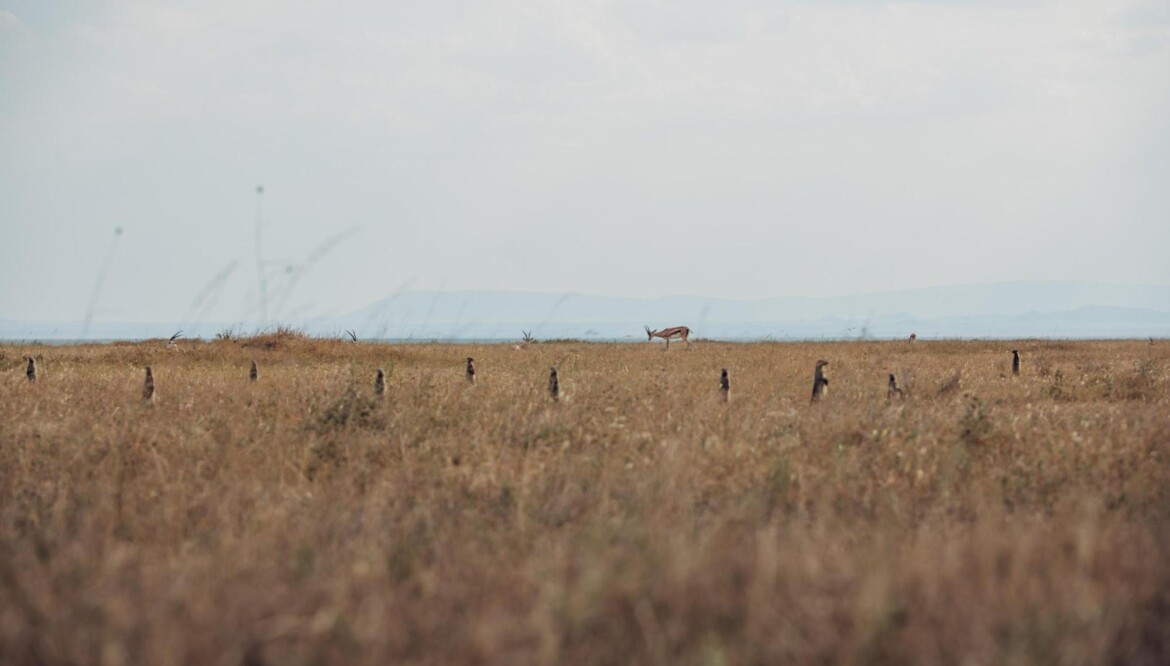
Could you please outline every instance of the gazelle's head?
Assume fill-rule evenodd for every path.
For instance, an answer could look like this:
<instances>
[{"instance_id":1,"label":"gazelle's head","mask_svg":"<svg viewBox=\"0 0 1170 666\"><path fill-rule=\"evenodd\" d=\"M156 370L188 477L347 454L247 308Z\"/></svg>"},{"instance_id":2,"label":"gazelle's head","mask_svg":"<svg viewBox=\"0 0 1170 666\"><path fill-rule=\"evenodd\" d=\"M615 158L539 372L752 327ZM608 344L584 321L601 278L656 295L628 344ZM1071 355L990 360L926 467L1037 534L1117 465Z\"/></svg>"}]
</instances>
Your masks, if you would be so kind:
<instances>
[{"instance_id":1,"label":"gazelle's head","mask_svg":"<svg viewBox=\"0 0 1170 666\"><path fill-rule=\"evenodd\" d=\"M653 338L653 332L650 328L649 326L644 326L646 332L648 336L648 340L652 340Z\"/></svg>"}]
</instances>

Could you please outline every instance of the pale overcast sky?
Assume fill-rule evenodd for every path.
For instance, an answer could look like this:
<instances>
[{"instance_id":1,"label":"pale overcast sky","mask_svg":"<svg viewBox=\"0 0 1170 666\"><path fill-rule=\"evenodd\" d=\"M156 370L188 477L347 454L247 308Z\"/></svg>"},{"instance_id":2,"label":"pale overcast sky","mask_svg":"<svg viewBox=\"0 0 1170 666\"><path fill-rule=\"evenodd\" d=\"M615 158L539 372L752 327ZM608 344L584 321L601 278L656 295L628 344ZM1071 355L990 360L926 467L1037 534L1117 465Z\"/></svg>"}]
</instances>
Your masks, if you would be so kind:
<instances>
[{"instance_id":1,"label":"pale overcast sky","mask_svg":"<svg viewBox=\"0 0 1170 666\"><path fill-rule=\"evenodd\" d=\"M0 319L82 319L105 261L110 267L96 307L98 319L241 319L258 313L253 219L261 183L272 314L281 317L342 313L408 288L505 289L639 296L686 294L739 298L843 294L967 282L1074 279L1169 284L1170 275L1170 1L820 2L737 1L399 2L0 0Z\"/></svg>"}]
</instances>

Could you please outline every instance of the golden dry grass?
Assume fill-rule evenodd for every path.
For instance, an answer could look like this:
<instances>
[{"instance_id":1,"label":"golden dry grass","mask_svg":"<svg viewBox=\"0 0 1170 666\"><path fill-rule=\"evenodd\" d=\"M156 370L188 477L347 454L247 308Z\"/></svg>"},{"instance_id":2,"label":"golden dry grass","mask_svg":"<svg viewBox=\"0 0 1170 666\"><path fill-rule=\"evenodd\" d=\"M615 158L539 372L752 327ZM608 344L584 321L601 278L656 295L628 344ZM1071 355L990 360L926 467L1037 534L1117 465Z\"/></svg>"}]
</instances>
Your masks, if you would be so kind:
<instances>
[{"instance_id":1,"label":"golden dry grass","mask_svg":"<svg viewBox=\"0 0 1170 666\"><path fill-rule=\"evenodd\" d=\"M693 352L647 344L538 344L519 352L508 346L391 346L308 339L286 334L164 348L164 342L66 347L0 347L0 664L386 664L1165 663L1170 660L1170 345L1133 342L695 344ZM815 359L829 359L830 395L809 405ZM141 405L142 366L155 367L157 404ZM887 403L886 376L897 372L908 397ZM389 389L381 402L372 396L375 368L386 367ZM548 369L559 368L562 402L547 399ZM731 369L731 403L720 402L718 378L722 366ZM26 383L22 356L37 356L42 378ZM1019 346L1024 374L1011 378L1009 350ZM463 379L466 356L476 357L478 384ZM260 381L247 381L252 358L260 363Z\"/></svg>"}]
</instances>

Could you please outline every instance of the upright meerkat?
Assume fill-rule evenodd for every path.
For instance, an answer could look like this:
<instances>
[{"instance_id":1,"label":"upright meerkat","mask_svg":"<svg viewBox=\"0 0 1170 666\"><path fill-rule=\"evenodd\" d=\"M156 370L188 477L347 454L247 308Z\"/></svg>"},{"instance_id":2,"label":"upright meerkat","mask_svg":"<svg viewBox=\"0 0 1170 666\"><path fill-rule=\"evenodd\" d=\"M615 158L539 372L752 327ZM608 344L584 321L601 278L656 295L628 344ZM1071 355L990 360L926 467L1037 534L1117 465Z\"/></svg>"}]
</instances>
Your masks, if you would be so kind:
<instances>
[{"instance_id":1,"label":"upright meerkat","mask_svg":"<svg viewBox=\"0 0 1170 666\"><path fill-rule=\"evenodd\" d=\"M253 382L258 381L259 375L258 364L256 360L252 360L251 362L249 374L249 380Z\"/></svg>"},{"instance_id":2,"label":"upright meerkat","mask_svg":"<svg viewBox=\"0 0 1170 666\"><path fill-rule=\"evenodd\" d=\"M817 361L815 370L811 401L815 402L826 394L828 389L829 379L824 375L823 368L830 363L823 359Z\"/></svg>"},{"instance_id":3,"label":"upright meerkat","mask_svg":"<svg viewBox=\"0 0 1170 666\"><path fill-rule=\"evenodd\" d=\"M1020 371L1020 359L1019 355L1018 350L1012 350L1012 371L1013 375L1019 375Z\"/></svg>"},{"instance_id":4,"label":"upright meerkat","mask_svg":"<svg viewBox=\"0 0 1170 666\"><path fill-rule=\"evenodd\" d=\"M380 397L384 395L386 387L385 376L384 370L381 368L377 368L374 386L375 394Z\"/></svg>"},{"instance_id":5,"label":"upright meerkat","mask_svg":"<svg viewBox=\"0 0 1170 666\"><path fill-rule=\"evenodd\" d=\"M27 365L26 374L27 380L31 383L37 381L37 370L35 358L31 356L27 357Z\"/></svg>"},{"instance_id":6,"label":"upright meerkat","mask_svg":"<svg viewBox=\"0 0 1170 666\"><path fill-rule=\"evenodd\" d=\"M145 366L145 378L142 391L142 399L145 404L153 404L155 391L155 382L151 366Z\"/></svg>"},{"instance_id":7,"label":"upright meerkat","mask_svg":"<svg viewBox=\"0 0 1170 666\"><path fill-rule=\"evenodd\" d=\"M475 384L476 380L476 372L473 359L472 357L467 357L466 364L465 375L469 383Z\"/></svg>"},{"instance_id":8,"label":"upright meerkat","mask_svg":"<svg viewBox=\"0 0 1170 666\"><path fill-rule=\"evenodd\" d=\"M549 381L548 387L550 396L554 402L559 400L559 383L558 374L556 368L553 366L550 370Z\"/></svg>"},{"instance_id":9,"label":"upright meerkat","mask_svg":"<svg viewBox=\"0 0 1170 666\"><path fill-rule=\"evenodd\" d=\"M721 372L719 385L722 399L725 403L729 401L730 386L729 381L729 374L727 368L723 368Z\"/></svg>"},{"instance_id":10,"label":"upright meerkat","mask_svg":"<svg viewBox=\"0 0 1170 666\"><path fill-rule=\"evenodd\" d=\"M888 390L887 395L888 399L899 398L903 396L903 389L897 386L896 374L890 373L888 377Z\"/></svg>"}]
</instances>

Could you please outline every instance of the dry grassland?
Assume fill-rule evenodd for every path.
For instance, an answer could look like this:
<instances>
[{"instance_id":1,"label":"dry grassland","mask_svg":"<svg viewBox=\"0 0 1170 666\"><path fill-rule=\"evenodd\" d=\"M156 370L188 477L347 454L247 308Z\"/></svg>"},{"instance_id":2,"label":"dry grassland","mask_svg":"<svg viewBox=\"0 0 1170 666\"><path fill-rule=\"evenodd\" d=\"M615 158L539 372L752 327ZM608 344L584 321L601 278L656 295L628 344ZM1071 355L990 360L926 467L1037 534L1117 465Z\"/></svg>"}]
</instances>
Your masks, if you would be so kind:
<instances>
[{"instance_id":1,"label":"dry grassland","mask_svg":"<svg viewBox=\"0 0 1170 666\"><path fill-rule=\"evenodd\" d=\"M0 664L752 664L811 663L1032 664L1170 663L1170 346L1164 342L890 342L680 345L544 343L519 352L509 346L381 345L275 336L164 347L163 342L67 347L0 346ZM809 404L813 365L829 359L830 393L820 404ZM155 405L141 405L142 367L150 363L158 385ZM909 394L898 402L885 399L887 372L897 372ZM389 388L381 401L372 395L375 368L386 368ZM559 368L562 402L547 399L548 370ZM721 403L717 380L722 366L731 372L731 402ZM25 382L25 354L39 358L41 379ZM1021 348L1024 372L1012 378L1009 349ZM478 383L463 379L466 356L476 357ZM247 381L252 358L259 360L260 381Z\"/></svg>"}]
</instances>

